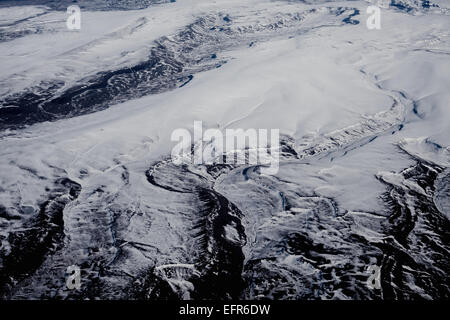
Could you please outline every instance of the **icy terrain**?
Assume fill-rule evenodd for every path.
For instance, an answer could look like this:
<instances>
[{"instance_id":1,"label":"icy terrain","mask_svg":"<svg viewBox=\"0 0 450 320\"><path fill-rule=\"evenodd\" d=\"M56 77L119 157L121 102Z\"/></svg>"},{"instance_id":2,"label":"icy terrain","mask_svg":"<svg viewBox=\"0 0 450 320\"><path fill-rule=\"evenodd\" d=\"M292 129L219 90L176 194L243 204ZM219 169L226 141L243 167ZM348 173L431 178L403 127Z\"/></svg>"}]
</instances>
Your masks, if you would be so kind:
<instances>
[{"instance_id":1,"label":"icy terrain","mask_svg":"<svg viewBox=\"0 0 450 320\"><path fill-rule=\"evenodd\" d=\"M29 1L0 1L0 296L4 299L188 299L235 298L262 299L448 299L450 295L449 231L450 203L450 2L446 0L391 0L381 10L381 30L368 30L366 9L376 1L276 0L81 1L83 26L78 32L66 29L68 1ZM206 128L281 129L282 155L278 174L266 175L255 165L176 165L169 160L172 147L171 134L177 127L192 130L194 121L202 120ZM81 290L70 290L66 285L67 267L73 265L81 267ZM381 266L381 290L368 287L369 266Z\"/></svg>"}]
</instances>

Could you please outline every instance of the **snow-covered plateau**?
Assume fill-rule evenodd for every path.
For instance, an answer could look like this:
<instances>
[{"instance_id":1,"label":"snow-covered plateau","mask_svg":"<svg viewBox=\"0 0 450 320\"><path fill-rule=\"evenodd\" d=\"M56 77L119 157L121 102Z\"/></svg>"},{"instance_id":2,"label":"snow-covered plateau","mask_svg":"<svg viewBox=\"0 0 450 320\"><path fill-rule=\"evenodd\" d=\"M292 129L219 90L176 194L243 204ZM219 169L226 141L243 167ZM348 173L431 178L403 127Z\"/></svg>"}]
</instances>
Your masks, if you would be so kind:
<instances>
[{"instance_id":1,"label":"snow-covered plateau","mask_svg":"<svg viewBox=\"0 0 450 320\"><path fill-rule=\"evenodd\" d=\"M0 1L0 299L450 299L450 0L382 0L380 29L369 29L367 7L377 5L377 1L277 0L193 0ZM202 121L205 129L280 129L281 154L278 173L265 175L259 165L215 164L176 164L170 161L172 132L180 127L192 131L195 121ZM81 30L68 30L66 7L77 3L81 8ZM74 290L68 285L68 266L80 267L81 288ZM370 269L378 266L380 287L372 286Z\"/></svg>"}]
</instances>

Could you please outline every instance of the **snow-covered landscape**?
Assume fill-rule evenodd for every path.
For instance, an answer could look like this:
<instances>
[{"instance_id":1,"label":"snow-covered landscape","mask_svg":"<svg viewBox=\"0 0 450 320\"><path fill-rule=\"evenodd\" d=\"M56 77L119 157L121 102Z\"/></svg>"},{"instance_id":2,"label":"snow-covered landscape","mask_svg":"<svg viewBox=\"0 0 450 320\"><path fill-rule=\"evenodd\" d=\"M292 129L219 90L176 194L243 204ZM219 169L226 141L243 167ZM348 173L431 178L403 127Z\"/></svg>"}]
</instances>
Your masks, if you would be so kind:
<instances>
[{"instance_id":1,"label":"snow-covered landscape","mask_svg":"<svg viewBox=\"0 0 450 320\"><path fill-rule=\"evenodd\" d=\"M0 1L0 298L7 299L272 299L279 300L330 299L384 300L449 299L450 293L450 0L331 1L323 0L199 0ZM169 158L176 143L170 137L177 128L193 131L194 121L202 121L204 129L279 129L281 149L278 172L265 175L260 164L176 164ZM67 29L67 7L75 3L81 8L81 30ZM381 29L368 29L368 6L380 5ZM81 286L73 291L67 283L69 265L81 269ZM379 287L369 285L372 266L379 268Z\"/></svg>"}]
</instances>

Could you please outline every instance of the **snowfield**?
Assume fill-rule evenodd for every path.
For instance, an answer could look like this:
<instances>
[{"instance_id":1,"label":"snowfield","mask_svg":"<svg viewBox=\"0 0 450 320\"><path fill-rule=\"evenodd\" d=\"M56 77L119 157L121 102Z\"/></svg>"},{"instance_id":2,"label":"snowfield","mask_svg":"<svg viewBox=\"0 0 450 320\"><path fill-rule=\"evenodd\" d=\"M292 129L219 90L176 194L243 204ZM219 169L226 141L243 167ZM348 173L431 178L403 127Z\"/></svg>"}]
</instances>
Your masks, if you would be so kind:
<instances>
[{"instance_id":1,"label":"snowfield","mask_svg":"<svg viewBox=\"0 0 450 320\"><path fill-rule=\"evenodd\" d=\"M51 5L0 6L0 296L5 299L65 298L70 299L163 299L168 298L217 299L448 299L450 295L449 231L450 197L450 3L446 1L391 0L389 6L381 9L381 30L368 30L366 9L376 1L179 0L175 2L147 1L126 5L122 2L82 8L82 30L72 32L66 28L67 13ZM258 165L176 165L168 160L174 144L170 134L179 127L193 131L194 121L203 121L205 128L234 129L280 129L282 149L279 172L272 176L262 174ZM71 264L82 268L82 290L68 290L65 271ZM374 265L381 267L381 290L367 287L368 267Z\"/></svg>"}]
</instances>

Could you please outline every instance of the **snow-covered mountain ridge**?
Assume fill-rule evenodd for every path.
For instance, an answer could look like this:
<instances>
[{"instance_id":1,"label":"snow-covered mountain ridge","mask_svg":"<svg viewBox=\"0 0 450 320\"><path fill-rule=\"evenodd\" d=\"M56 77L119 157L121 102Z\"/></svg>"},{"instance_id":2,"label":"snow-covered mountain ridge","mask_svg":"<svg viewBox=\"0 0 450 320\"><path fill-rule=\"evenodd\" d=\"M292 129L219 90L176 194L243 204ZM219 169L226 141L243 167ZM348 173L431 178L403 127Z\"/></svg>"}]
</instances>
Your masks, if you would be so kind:
<instances>
[{"instance_id":1,"label":"snow-covered mountain ridge","mask_svg":"<svg viewBox=\"0 0 450 320\"><path fill-rule=\"evenodd\" d=\"M0 266L0 292L3 298L124 298L153 299L164 298L379 299L449 298L449 191L450 139L448 103L450 99L450 25L448 1L391 0L389 8L381 8L381 30L368 30L366 8L375 1L227 1L180 0L164 3L115 2L114 9L82 7L82 30L66 30L67 12L55 10L50 4L0 7ZM255 165L174 165L168 158L174 143L170 139L173 129L192 128L199 119L209 128L280 128L282 149L279 173L267 177ZM73 292L66 287L65 271L69 265L81 266L83 289ZM380 265L382 290L372 290L367 285L367 266Z\"/></svg>"}]
</instances>

